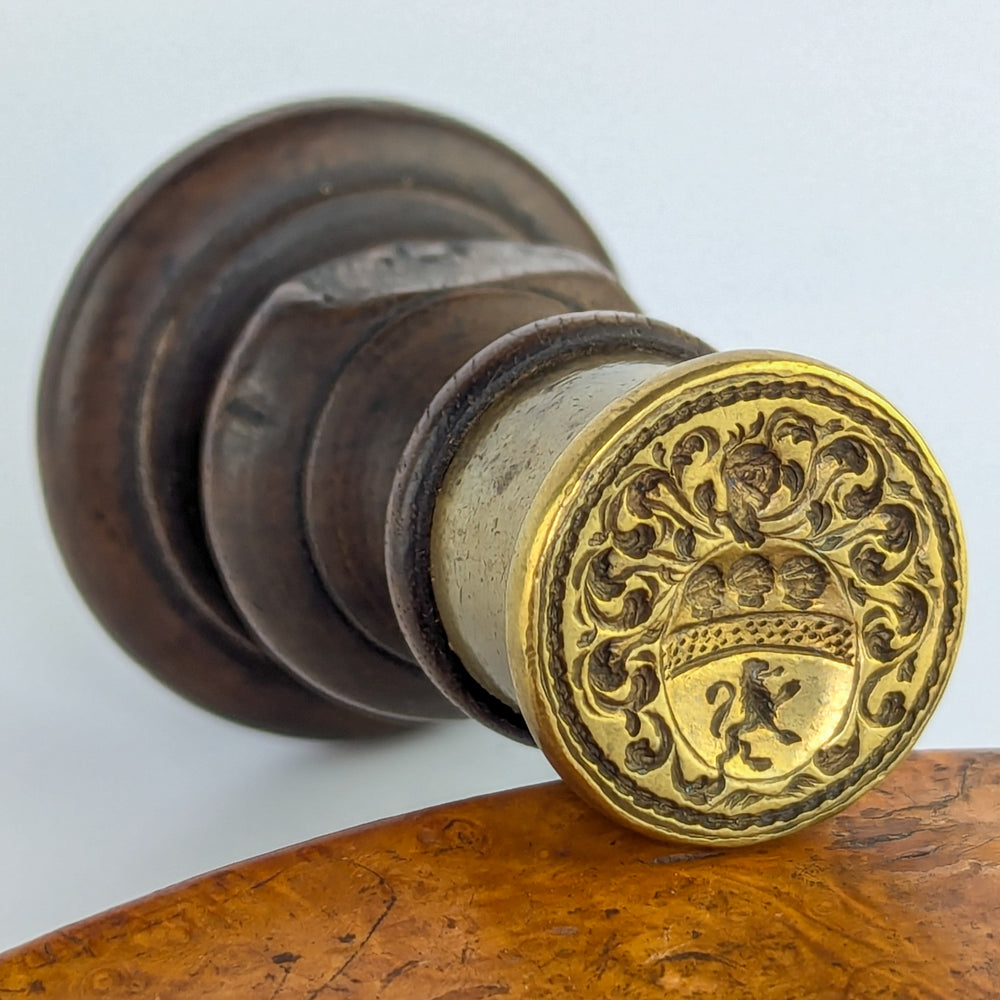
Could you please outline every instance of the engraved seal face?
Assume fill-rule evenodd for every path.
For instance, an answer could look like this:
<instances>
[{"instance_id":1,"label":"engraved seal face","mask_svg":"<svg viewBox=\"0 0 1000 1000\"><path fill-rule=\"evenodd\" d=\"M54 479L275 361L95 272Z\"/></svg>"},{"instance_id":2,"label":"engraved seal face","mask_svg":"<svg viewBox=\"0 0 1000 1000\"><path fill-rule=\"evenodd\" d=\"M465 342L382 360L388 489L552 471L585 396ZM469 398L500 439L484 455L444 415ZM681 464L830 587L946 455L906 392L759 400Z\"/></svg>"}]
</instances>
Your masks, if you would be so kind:
<instances>
[{"instance_id":1,"label":"engraved seal face","mask_svg":"<svg viewBox=\"0 0 1000 1000\"><path fill-rule=\"evenodd\" d=\"M912 745L943 691L957 646L961 623L964 567L958 518L947 486L925 444L890 405L852 378L803 358L741 352L688 361L640 389L628 408L589 428L552 473L525 525L508 592L512 671L528 724L557 769L584 795L628 825L671 839L746 843L790 832L841 808L889 771Z\"/></svg>"}]
</instances>

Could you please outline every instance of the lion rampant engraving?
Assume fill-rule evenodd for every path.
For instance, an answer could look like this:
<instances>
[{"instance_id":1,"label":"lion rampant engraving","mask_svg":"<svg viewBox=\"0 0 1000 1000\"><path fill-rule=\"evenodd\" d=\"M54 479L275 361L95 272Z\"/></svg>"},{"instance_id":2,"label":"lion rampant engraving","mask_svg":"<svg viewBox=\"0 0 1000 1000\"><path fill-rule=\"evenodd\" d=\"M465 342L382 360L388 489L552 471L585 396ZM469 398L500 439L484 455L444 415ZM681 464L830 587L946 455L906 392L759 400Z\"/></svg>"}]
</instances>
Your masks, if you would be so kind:
<instances>
[{"instance_id":1,"label":"lion rampant engraving","mask_svg":"<svg viewBox=\"0 0 1000 1000\"><path fill-rule=\"evenodd\" d=\"M706 700L714 705L722 693L723 697L711 719L710 728L713 736L723 739L725 747L715 763L723 771L726 763L739 755L754 771L766 771L774 765L770 758L753 755L751 743L744 738L764 728L785 745L801 742L801 737L790 729L780 727L776 718L777 710L800 691L801 685L797 679L786 680L774 694L766 684L771 677L780 677L783 672L782 666L772 667L768 660L749 658L743 662L738 699L736 687L726 680L715 681L706 691ZM724 733L722 727L731 716L737 699L742 709L742 716L727 726Z\"/></svg>"}]
</instances>

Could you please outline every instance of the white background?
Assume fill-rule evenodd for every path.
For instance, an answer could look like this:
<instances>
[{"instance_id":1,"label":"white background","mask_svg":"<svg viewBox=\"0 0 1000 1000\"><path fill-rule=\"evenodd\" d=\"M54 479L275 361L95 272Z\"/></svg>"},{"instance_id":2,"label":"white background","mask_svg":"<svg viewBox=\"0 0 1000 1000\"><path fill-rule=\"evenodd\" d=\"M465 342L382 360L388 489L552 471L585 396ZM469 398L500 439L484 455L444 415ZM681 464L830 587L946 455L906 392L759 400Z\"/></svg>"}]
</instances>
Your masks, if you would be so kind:
<instances>
[{"instance_id":1,"label":"white background","mask_svg":"<svg viewBox=\"0 0 1000 1000\"><path fill-rule=\"evenodd\" d=\"M0 4L0 396L3 412L0 506L0 788L0 948L215 866L391 813L552 777L541 755L503 740L472 723L445 724L380 746L323 745L242 730L183 703L127 660L92 621L64 574L44 521L33 456L33 399L46 330L62 287L88 239L122 195L161 159L212 126L275 102L328 94L386 96L429 105L478 123L521 149L566 188L605 239L632 293L652 315L682 326L721 348L767 347L814 355L855 374L894 401L920 428L951 479L966 524L971 587L965 643L949 690L922 740L923 747L1000 744L1000 673L995 656L1000 569L997 321L1000 299L1000 3L698 3L511 0L444 2L18 2Z\"/></svg>"}]
</instances>

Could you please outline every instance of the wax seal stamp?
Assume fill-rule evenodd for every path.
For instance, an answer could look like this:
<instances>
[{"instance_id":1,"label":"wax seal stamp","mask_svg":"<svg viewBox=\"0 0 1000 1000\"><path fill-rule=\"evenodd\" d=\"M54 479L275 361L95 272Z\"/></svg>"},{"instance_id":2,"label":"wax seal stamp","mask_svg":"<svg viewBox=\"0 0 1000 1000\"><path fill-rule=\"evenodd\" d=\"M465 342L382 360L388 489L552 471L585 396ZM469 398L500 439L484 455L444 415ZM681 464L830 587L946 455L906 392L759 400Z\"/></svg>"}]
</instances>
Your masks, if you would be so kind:
<instances>
[{"instance_id":1,"label":"wax seal stamp","mask_svg":"<svg viewBox=\"0 0 1000 1000\"><path fill-rule=\"evenodd\" d=\"M85 253L54 322L39 398L39 452L47 508L67 566L85 599L116 640L162 681L200 706L248 725L309 737L360 737L465 714L523 743L537 742L573 786L621 821L652 835L737 843L786 833L844 806L903 757L940 697L959 641L964 572L957 516L942 475L911 426L869 388L816 362L761 353L717 356L701 339L640 314L590 227L555 185L517 154L472 128L418 109L378 102L322 101L268 111L209 136L165 164L125 201Z\"/></svg>"}]
</instances>

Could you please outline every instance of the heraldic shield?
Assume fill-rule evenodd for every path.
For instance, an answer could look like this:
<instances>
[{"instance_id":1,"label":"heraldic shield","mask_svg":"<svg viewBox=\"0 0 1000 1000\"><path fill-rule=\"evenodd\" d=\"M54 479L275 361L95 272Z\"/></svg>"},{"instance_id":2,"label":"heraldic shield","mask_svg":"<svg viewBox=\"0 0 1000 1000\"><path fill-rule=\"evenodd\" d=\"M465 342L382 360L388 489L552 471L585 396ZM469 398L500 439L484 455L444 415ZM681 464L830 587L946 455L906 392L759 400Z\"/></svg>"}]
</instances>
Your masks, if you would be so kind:
<instances>
[{"instance_id":1,"label":"heraldic shield","mask_svg":"<svg viewBox=\"0 0 1000 1000\"><path fill-rule=\"evenodd\" d=\"M807 763L846 726L856 693L856 634L847 599L831 567L815 556L781 544L765 546L752 555L734 547L697 566L676 594L672 620L664 635L661 659L665 700L675 734L701 762L726 777L748 780L789 776ZM823 612L807 610L822 601Z\"/></svg>"}]
</instances>

